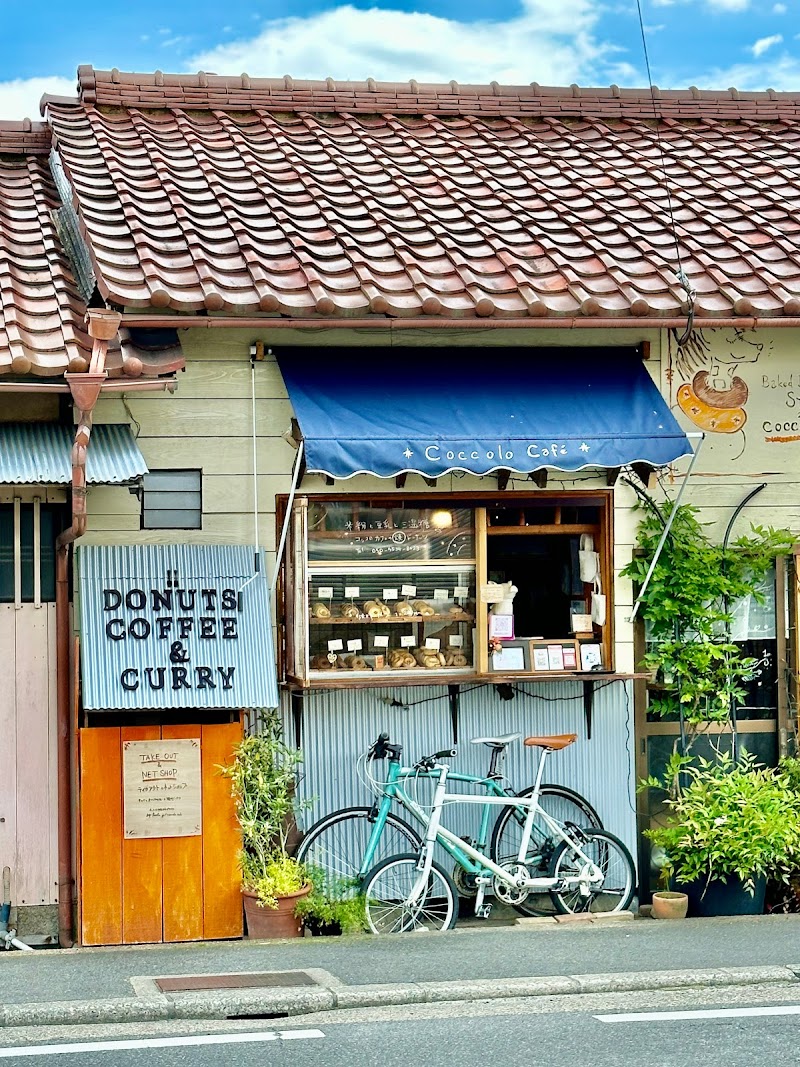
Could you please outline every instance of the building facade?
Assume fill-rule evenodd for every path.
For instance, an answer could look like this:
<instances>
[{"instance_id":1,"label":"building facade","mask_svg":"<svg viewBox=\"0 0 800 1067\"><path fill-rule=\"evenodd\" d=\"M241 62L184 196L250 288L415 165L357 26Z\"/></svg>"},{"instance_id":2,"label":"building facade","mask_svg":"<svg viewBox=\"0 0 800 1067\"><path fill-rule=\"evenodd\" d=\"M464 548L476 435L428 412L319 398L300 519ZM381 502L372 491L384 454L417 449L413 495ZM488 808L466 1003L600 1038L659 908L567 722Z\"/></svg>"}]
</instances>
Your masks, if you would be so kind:
<instances>
[{"instance_id":1,"label":"building facade","mask_svg":"<svg viewBox=\"0 0 800 1067\"><path fill-rule=\"evenodd\" d=\"M235 919L215 930L201 911L183 921L174 871L195 865L226 836L225 826L201 826L215 785L200 769L200 833L135 841L126 837L125 744L200 740L219 763L243 717L255 728L263 706L279 702L286 732L303 746L314 815L368 797L355 775L355 758L384 729L416 756L458 742L460 769L483 769L486 751L467 742L486 733L578 733L580 742L552 762L553 777L589 797L608 828L637 849L635 778L660 758L671 732L648 723L631 584L619 576L635 546L637 486L696 504L720 539L740 500L765 481L740 519L798 528L795 340L800 321L796 175L798 98L795 94L661 93L655 131L651 95L640 91L317 83L210 76L131 75L80 68L77 100L45 99L43 125L2 129L3 219L24 219L4 242L0 398L4 540L4 635L16 665L14 788L15 829L1 837L17 905L61 907L61 941L69 939L73 898L81 904L77 935L92 944L235 935ZM771 611L742 616L740 639L769 645L773 683L754 694L749 732L771 762L789 741L794 713L782 669L792 655L783 570ZM534 776L528 751L511 749L506 771L520 788ZM120 818L110 850L95 816L112 802ZM131 917L159 897L159 920L143 929ZM235 876L229 849L223 894L230 912ZM215 883L199 889L218 914Z\"/></svg>"}]
</instances>

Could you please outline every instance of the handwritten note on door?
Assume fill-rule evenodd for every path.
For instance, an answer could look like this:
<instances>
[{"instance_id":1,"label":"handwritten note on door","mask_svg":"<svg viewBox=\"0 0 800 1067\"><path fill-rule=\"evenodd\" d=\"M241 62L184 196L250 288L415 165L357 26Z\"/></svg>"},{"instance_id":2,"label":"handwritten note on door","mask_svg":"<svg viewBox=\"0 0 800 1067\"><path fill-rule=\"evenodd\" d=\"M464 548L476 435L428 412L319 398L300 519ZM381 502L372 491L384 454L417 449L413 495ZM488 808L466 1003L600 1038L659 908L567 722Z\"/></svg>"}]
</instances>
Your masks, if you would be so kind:
<instances>
[{"instance_id":1,"label":"handwritten note on door","mask_svg":"<svg viewBox=\"0 0 800 1067\"><path fill-rule=\"evenodd\" d=\"M200 738L123 742L123 778L124 838L129 839L200 836L202 823Z\"/></svg>"}]
</instances>

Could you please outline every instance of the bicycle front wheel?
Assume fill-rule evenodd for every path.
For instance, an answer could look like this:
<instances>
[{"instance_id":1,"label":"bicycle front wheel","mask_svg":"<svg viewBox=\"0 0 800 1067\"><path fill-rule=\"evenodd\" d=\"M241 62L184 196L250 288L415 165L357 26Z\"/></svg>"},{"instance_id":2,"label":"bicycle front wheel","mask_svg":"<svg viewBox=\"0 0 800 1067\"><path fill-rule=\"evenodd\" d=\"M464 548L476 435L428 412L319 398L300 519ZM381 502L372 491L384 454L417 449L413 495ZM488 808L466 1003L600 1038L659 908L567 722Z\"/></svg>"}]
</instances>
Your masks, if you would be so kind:
<instances>
[{"instance_id":1,"label":"bicycle front wheel","mask_svg":"<svg viewBox=\"0 0 800 1067\"><path fill-rule=\"evenodd\" d=\"M551 876L564 882L564 888L550 890L556 910L562 914L595 913L613 913L627 910L633 898L636 878L633 859L623 842L605 830L584 832L576 841L590 865L576 850L574 845L564 842L553 856ZM600 881L591 881L592 870L599 870L603 876Z\"/></svg>"},{"instance_id":2,"label":"bicycle front wheel","mask_svg":"<svg viewBox=\"0 0 800 1067\"><path fill-rule=\"evenodd\" d=\"M324 882L329 896L340 897L350 896L357 891L361 868L368 844L376 824L372 808L353 807L339 810L322 818L308 830L297 852L299 861L324 873ZM391 856L420 849L422 843L418 834L409 824L390 812L381 833L371 865Z\"/></svg>"},{"instance_id":3,"label":"bicycle front wheel","mask_svg":"<svg viewBox=\"0 0 800 1067\"><path fill-rule=\"evenodd\" d=\"M540 792L540 805L550 816L562 825L569 823L585 829L602 829L602 823L598 814L591 804L577 792L558 784L542 784ZM527 809L509 806L503 808L495 824L490 845L490 857L501 866L517 863ZM561 841L538 817L534 823L532 838L528 851L528 867L531 875L544 877L548 875L553 856ZM521 914L529 916L553 915L556 909L549 891L531 891L525 900L513 906ZM534 790L530 787L516 794L522 798L530 797Z\"/></svg>"},{"instance_id":4,"label":"bicycle front wheel","mask_svg":"<svg viewBox=\"0 0 800 1067\"><path fill-rule=\"evenodd\" d=\"M379 864L367 875L364 885L367 923L373 933L380 934L448 930L454 926L458 915L457 892L450 876L440 865L434 862L418 894L414 896L420 876L418 868L419 857L415 854L390 857Z\"/></svg>"}]
</instances>

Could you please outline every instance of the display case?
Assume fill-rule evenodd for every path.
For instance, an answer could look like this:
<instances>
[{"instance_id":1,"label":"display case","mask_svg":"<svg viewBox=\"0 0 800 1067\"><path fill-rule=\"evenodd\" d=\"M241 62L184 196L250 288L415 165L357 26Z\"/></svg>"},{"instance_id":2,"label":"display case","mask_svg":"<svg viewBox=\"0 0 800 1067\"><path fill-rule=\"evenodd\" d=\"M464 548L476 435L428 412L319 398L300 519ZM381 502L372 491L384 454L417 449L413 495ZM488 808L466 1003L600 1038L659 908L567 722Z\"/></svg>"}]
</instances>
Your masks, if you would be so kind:
<instances>
[{"instance_id":1,"label":"display case","mask_svg":"<svg viewBox=\"0 0 800 1067\"><path fill-rule=\"evenodd\" d=\"M455 507L372 507L349 501L300 502L306 514L293 520L294 598L306 606L302 624L297 610L290 624L294 637L291 660L295 676L313 683L337 678L356 679L440 674L456 676L474 673L476 585L474 511Z\"/></svg>"},{"instance_id":2,"label":"display case","mask_svg":"<svg viewBox=\"0 0 800 1067\"><path fill-rule=\"evenodd\" d=\"M487 494L381 496L370 499L348 495L296 498L287 527L289 538L280 578L282 591L278 633L282 643L282 677L290 688L438 684L456 684L462 679L534 678L541 680L613 670L611 491L593 490L568 493L506 493L500 500ZM580 568L584 542L593 544L599 570L597 583L586 582ZM599 587L607 591L607 621L601 622L588 616Z\"/></svg>"}]
</instances>

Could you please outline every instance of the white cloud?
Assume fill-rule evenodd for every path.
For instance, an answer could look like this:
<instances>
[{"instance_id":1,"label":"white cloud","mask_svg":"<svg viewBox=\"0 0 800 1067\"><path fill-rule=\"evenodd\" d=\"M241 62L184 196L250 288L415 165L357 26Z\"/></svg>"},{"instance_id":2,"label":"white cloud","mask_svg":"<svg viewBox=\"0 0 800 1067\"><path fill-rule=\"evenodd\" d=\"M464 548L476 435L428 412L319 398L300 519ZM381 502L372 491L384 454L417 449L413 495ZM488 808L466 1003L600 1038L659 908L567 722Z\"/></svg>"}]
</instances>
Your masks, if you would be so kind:
<instances>
[{"instance_id":1,"label":"white cloud","mask_svg":"<svg viewBox=\"0 0 800 1067\"><path fill-rule=\"evenodd\" d=\"M727 68L715 68L692 80L700 88L716 89L733 86L742 91L763 91L769 88L779 91L797 91L797 87L800 82L800 59L785 54L776 60L772 59L761 63L740 63Z\"/></svg>"},{"instance_id":2,"label":"white cloud","mask_svg":"<svg viewBox=\"0 0 800 1067\"><path fill-rule=\"evenodd\" d=\"M783 39L782 35L777 34L758 39L751 47L750 50L755 58L757 58L764 54L767 50L776 45L782 43Z\"/></svg>"},{"instance_id":3,"label":"white cloud","mask_svg":"<svg viewBox=\"0 0 800 1067\"><path fill-rule=\"evenodd\" d=\"M620 49L595 39L594 32L599 12L592 0L576 0L568 5L554 5L551 0L523 0L521 15L505 21L461 22L419 12L404 12L374 7L365 11L346 4L306 17L294 17L264 21L256 36L223 44L192 57L186 69L238 74L245 71L254 76L280 76L287 73L299 79L332 77L342 80L362 80L370 76L380 80L445 82L455 78L462 82L522 84L537 81L543 84L593 83L611 68Z\"/></svg>"},{"instance_id":4,"label":"white cloud","mask_svg":"<svg viewBox=\"0 0 800 1067\"><path fill-rule=\"evenodd\" d=\"M18 120L27 117L36 121L40 120L39 101L44 93L63 96L77 97L76 77L53 77L37 77L0 82L0 119Z\"/></svg>"},{"instance_id":5,"label":"white cloud","mask_svg":"<svg viewBox=\"0 0 800 1067\"><path fill-rule=\"evenodd\" d=\"M780 15L786 14L788 10L787 5L783 3L776 3L773 5L772 12L773 14Z\"/></svg>"},{"instance_id":6,"label":"white cloud","mask_svg":"<svg viewBox=\"0 0 800 1067\"><path fill-rule=\"evenodd\" d=\"M722 11L745 11L749 6L749 0L707 0L710 8Z\"/></svg>"}]
</instances>

